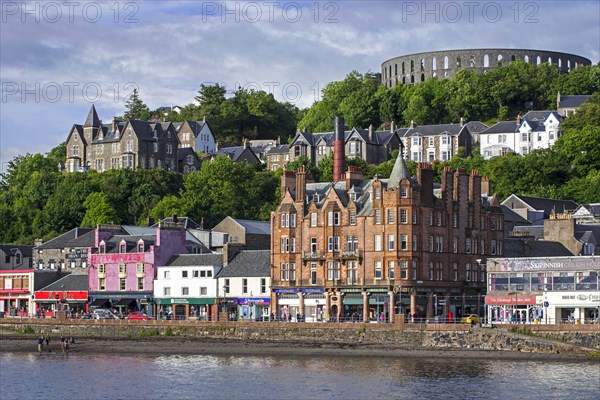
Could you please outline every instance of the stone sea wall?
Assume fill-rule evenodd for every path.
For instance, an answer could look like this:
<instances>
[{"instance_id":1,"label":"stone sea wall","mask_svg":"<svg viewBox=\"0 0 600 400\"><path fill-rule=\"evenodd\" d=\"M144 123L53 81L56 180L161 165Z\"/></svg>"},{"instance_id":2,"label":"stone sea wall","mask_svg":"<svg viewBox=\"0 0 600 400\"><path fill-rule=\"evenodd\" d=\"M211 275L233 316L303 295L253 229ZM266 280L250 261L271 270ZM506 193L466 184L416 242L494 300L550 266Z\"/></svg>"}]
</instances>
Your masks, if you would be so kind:
<instances>
[{"instance_id":1,"label":"stone sea wall","mask_svg":"<svg viewBox=\"0 0 600 400\"><path fill-rule=\"evenodd\" d=\"M600 326L595 325L583 326L508 326L493 328L472 327L467 325L421 324L395 325L386 324L288 323L208 323L185 321L108 321L0 320L0 331L2 335L18 333L85 337L134 339L155 336L167 336L241 341L282 342L304 346L329 345L341 347L356 346L410 350L435 349L447 349L515 351L545 353L579 353L600 352Z\"/></svg>"}]
</instances>

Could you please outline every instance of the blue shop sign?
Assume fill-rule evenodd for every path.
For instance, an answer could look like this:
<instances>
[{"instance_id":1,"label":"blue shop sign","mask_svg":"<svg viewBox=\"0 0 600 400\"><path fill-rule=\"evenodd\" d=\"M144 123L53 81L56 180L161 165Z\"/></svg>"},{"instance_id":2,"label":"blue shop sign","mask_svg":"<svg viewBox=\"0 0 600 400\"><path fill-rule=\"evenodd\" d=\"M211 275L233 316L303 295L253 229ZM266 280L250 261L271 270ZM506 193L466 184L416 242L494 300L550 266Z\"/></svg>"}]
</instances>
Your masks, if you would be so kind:
<instances>
[{"instance_id":1,"label":"blue shop sign","mask_svg":"<svg viewBox=\"0 0 600 400\"><path fill-rule=\"evenodd\" d=\"M306 289L301 289L301 292L306 293L323 293L324 291L324 289L314 288L304 288Z\"/></svg>"},{"instance_id":2,"label":"blue shop sign","mask_svg":"<svg viewBox=\"0 0 600 400\"><path fill-rule=\"evenodd\" d=\"M261 304L270 303L270 298L238 298L237 301L238 304L250 304L248 303Z\"/></svg>"},{"instance_id":3,"label":"blue shop sign","mask_svg":"<svg viewBox=\"0 0 600 400\"><path fill-rule=\"evenodd\" d=\"M274 289L274 292L277 293L297 293L298 291L298 289Z\"/></svg>"}]
</instances>

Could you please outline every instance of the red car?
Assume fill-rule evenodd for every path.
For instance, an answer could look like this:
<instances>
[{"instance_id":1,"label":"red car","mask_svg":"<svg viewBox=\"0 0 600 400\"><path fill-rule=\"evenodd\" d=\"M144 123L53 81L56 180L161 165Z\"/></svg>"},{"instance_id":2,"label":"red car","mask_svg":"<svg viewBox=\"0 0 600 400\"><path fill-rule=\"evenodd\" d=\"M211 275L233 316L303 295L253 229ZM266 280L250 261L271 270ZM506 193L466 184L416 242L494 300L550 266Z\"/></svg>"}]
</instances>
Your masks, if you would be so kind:
<instances>
[{"instance_id":1,"label":"red car","mask_svg":"<svg viewBox=\"0 0 600 400\"><path fill-rule=\"evenodd\" d=\"M150 320L150 318L149 316L138 311L134 311L136 312L130 312L127 317L127 319L134 320Z\"/></svg>"}]
</instances>

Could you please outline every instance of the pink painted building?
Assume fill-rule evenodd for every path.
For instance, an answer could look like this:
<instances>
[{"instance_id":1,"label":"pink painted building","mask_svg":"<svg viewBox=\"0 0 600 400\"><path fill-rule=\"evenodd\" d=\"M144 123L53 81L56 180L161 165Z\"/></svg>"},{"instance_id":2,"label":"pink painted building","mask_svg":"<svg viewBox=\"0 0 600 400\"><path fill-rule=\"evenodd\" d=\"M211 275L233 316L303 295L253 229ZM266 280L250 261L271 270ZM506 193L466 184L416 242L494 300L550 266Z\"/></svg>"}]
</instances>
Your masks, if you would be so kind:
<instances>
[{"instance_id":1,"label":"pink painted building","mask_svg":"<svg viewBox=\"0 0 600 400\"><path fill-rule=\"evenodd\" d=\"M95 242L94 247L89 249L90 259L90 267L88 275L88 283L91 308L110 308L125 312L132 310L145 310L150 314L152 310L152 305L153 282L156 276L156 266L165 264L173 255L190 253L186 247L186 231L183 222L162 222L157 226L155 234L132 235L127 233L118 225L99 225L95 232Z\"/></svg>"}]
</instances>

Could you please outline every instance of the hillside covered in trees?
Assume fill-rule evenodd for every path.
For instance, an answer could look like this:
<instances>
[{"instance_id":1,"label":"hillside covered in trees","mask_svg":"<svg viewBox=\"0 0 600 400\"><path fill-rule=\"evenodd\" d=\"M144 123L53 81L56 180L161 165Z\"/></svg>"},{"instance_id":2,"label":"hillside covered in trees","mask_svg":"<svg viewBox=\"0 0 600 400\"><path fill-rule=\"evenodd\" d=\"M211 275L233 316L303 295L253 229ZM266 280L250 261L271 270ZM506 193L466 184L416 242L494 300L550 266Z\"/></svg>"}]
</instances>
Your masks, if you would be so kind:
<instances>
[{"instance_id":1,"label":"hillside covered in trees","mask_svg":"<svg viewBox=\"0 0 600 400\"><path fill-rule=\"evenodd\" d=\"M279 201L279 184L281 171L270 172L245 164L235 164L225 157L203 163L201 170L183 176L162 169L140 170L112 170L101 173L61 173L56 166L65 159L65 147L62 143L47 154L25 154L10 161L6 173L0 176L0 243L16 243L31 244L38 237L46 240L77 226L94 226L99 223L146 224L149 216L159 219L175 213L188 216L210 228L228 215L238 218L267 220ZM574 115L563 121L561 137L552 148L534 151L523 157L512 154L484 161L479 155L468 157L460 153L447 163L436 162L432 165L439 173L444 167L474 169L490 177L493 192L502 200L512 193L534 196L567 199L580 203L600 202L600 67L596 65L537 82L529 91L511 97L493 89L487 101L478 103L477 97L472 97L474 114L465 114L465 119L493 120L505 112L519 112L523 103L534 98L551 109L558 89L563 94L594 94ZM412 87L382 88L374 76L350 73L343 82L332 82L324 89L323 99L307 110L299 126L311 127L313 131L332 130L333 114L343 114L350 126L384 125L392 120L399 122L414 120L422 123L445 122L461 115L463 111L449 112L448 104L461 103L465 113L469 108L463 97L469 95L467 88L463 94L441 95L439 104L423 95L433 86L463 87L453 80L443 81L432 80ZM307 165L317 181L330 181L332 176L332 158L327 158L318 165L310 165L307 159L296 160L286 168L291 171L301 164ZM389 177L394 161L374 166L358 160L347 160L348 164L360 167L366 177ZM354 94L368 89L375 89L371 97ZM539 71L552 74L550 67L538 66ZM530 66L515 65L515 70L531 70ZM409 161L408 166L412 173L416 173L416 164ZM379 99L363 106L356 105L369 99ZM461 74L455 79L464 81L470 74ZM359 110L371 110L371 115L355 113ZM408 107L414 102L422 102L422 107ZM424 112L422 119L411 110ZM472 79L486 79L492 73ZM215 88L205 87L206 95ZM547 88L540 92L539 84ZM512 75L504 70L504 77ZM394 98L391 93L402 93ZM516 78L503 78L511 82ZM475 85L471 91L479 91Z\"/></svg>"}]
</instances>

